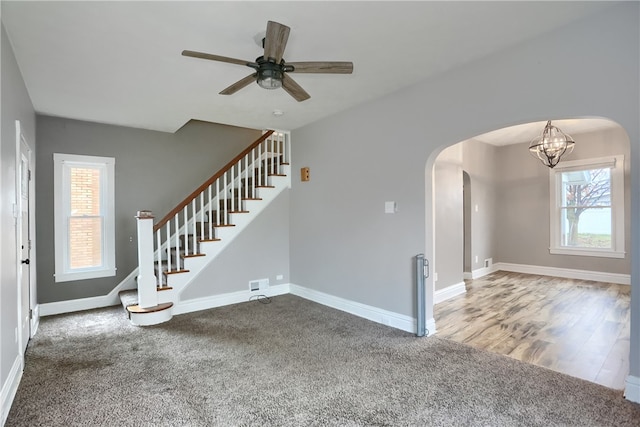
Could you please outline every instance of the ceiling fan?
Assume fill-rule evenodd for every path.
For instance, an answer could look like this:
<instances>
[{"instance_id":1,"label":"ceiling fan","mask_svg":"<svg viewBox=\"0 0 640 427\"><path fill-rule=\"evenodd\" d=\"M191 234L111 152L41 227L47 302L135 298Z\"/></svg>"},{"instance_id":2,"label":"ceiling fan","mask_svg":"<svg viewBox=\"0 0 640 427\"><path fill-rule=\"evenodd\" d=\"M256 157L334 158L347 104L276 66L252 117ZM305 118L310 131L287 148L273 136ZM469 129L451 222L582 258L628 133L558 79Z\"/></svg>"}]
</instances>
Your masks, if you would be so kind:
<instances>
[{"instance_id":1,"label":"ceiling fan","mask_svg":"<svg viewBox=\"0 0 640 427\"><path fill-rule=\"evenodd\" d=\"M326 62L292 62L286 63L283 56L290 30L288 26L268 20L265 39L263 39L264 55L257 58L254 62L194 51L184 50L181 55L192 57L230 63L247 66L253 68L255 72L231 85L220 92L221 95L230 95L247 86L254 81L264 89L276 89L281 87L299 102L311 98L308 93L287 74L290 73L312 73L349 74L353 73L353 63L340 61Z\"/></svg>"}]
</instances>

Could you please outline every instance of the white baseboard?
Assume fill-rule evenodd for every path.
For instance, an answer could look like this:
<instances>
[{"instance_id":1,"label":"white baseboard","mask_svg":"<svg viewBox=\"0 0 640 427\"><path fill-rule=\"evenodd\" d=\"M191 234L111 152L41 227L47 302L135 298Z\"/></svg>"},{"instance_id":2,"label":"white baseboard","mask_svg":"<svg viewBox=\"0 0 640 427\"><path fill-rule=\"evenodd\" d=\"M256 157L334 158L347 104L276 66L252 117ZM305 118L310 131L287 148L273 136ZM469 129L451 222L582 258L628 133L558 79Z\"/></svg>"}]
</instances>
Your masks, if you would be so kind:
<instances>
[{"instance_id":1,"label":"white baseboard","mask_svg":"<svg viewBox=\"0 0 640 427\"><path fill-rule=\"evenodd\" d=\"M290 293L326 306L340 310L372 321L399 329L409 332L415 333L417 329L417 323L416 319L408 316L345 299L303 287L298 285L290 284ZM430 318L430 323L435 330L435 322Z\"/></svg>"},{"instance_id":2,"label":"white baseboard","mask_svg":"<svg viewBox=\"0 0 640 427\"><path fill-rule=\"evenodd\" d=\"M499 262L494 264L495 270L500 270L520 273L541 275L581 280L588 280L609 283L613 283L626 285L630 285L630 275L626 274L612 273L562 268L530 265L516 264Z\"/></svg>"},{"instance_id":3,"label":"white baseboard","mask_svg":"<svg viewBox=\"0 0 640 427\"><path fill-rule=\"evenodd\" d=\"M466 280L472 280L474 277L472 272L464 272L463 275L463 279Z\"/></svg>"},{"instance_id":4,"label":"white baseboard","mask_svg":"<svg viewBox=\"0 0 640 427\"><path fill-rule=\"evenodd\" d=\"M474 270L470 273L464 273L463 277L465 278L463 279L475 279L480 278L499 270L498 266L499 262L488 267L485 267Z\"/></svg>"},{"instance_id":5,"label":"white baseboard","mask_svg":"<svg viewBox=\"0 0 640 427\"><path fill-rule=\"evenodd\" d=\"M0 396L2 412L0 425L4 426L17 391L22 375L22 359L19 354L14 361L13 365L5 382L2 386Z\"/></svg>"},{"instance_id":6,"label":"white baseboard","mask_svg":"<svg viewBox=\"0 0 640 427\"><path fill-rule=\"evenodd\" d=\"M289 284L275 285L263 290L253 292L246 290L205 297L182 301L175 304L173 308L173 314L176 315L198 311L249 301L251 297L262 295L269 297L281 295L289 293Z\"/></svg>"},{"instance_id":7,"label":"white baseboard","mask_svg":"<svg viewBox=\"0 0 640 427\"><path fill-rule=\"evenodd\" d=\"M443 289L437 290L434 293L434 304L437 304L452 298L459 295L466 293L466 287L464 281L456 284L449 286Z\"/></svg>"},{"instance_id":8,"label":"white baseboard","mask_svg":"<svg viewBox=\"0 0 640 427\"><path fill-rule=\"evenodd\" d=\"M105 307L118 304L118 300L112 301L107 294L107 296L102 296L70 300L39 304L40 306L40 316L47 316L73 312Z\"/></svg>"},{"instance_id":9,"label":"white baseboard","mask_svg":"<svg viewBox=\"0 0 640 427\"><path fill-rule=\"evenodd\" d=\"M106 295L47 303L39 304L40 308L40 316L47 316L99 308L112 306L120 304L120 300L118 295L121 290L135 289L135 277L138 270L136 269Z\"/></svg>"},{"instance_id":10,"label":"white baseboard","mask_svg":"<svg viewBox=\"0 0 640 427\"><path fill-rule=\"evenodd\" d=\"M636 403L640 403L640 377L636 377L629 375L626 380L626 385L624 394L626 399Z\"/></svg>"}]
</instances>

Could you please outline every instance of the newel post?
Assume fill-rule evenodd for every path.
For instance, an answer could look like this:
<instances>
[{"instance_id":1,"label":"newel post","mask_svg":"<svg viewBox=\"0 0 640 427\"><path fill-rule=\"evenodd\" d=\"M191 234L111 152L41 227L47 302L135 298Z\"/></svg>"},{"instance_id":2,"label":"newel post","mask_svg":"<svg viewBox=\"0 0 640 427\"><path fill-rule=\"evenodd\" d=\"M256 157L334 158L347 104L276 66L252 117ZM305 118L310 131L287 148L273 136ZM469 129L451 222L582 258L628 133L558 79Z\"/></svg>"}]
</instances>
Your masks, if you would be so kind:
<instances>
[{"instance_id":1,"label":"newel post","mask_svg":"<svg viewBox=\"0 0 640 427\"><path fill-rule=\"evenodd\" d=\"M157 287L156 278L154 272L154 254L153 231L153 223L154 217L151 211L138 211L136 218L137 222L138 256L138 262L139 270L137 279L138 295L138 303L141 308L146 308L158 306Z\"/></svg>"}]
</instances>

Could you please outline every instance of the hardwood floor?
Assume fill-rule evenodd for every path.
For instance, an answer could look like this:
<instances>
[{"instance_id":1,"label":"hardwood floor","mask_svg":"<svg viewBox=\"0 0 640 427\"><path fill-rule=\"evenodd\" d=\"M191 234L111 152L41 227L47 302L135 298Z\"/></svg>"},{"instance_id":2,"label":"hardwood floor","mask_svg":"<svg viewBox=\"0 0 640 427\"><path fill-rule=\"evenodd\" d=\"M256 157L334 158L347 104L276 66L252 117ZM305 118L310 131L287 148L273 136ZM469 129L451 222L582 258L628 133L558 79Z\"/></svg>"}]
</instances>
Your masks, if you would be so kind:
<instances>
[{"instance_id":1,"label":"hardwood floor","mask_svg":"<svg viewBox=\"0 0 640 427\"><path fill-rule=\"evenodd\" d=\"M467 293L435 305L435 317L438 336L453 340L577 377L622 391L628 371L629 340L630 334L629 322L630 286L623 285L567 279L499 271L478 279L466 282Z\"/></svg>"}]
</instances>

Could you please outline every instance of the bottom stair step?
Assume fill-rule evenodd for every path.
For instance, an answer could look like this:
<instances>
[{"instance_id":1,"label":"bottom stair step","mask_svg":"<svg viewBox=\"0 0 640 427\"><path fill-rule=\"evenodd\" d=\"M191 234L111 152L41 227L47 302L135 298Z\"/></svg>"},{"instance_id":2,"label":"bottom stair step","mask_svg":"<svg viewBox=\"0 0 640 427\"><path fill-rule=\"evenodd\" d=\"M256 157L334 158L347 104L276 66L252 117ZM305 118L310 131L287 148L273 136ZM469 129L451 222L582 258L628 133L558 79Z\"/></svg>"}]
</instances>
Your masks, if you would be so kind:
<instances>
[{"instance_id":1,"label":"bottom stair step","mask_svg":"<svg viewBox=\"0 0 640 427\"><path fill-rule=\"evenodd\" d=\"M174 303L163 303L152 307L144 308L140 307L138 304L126 306L127 311L131 313L151 313L166 310L172 307Z\"/></svg>"},{"instance_id":2,"label":"bottom stair step","mask_svg":"<svg viewBox=\"0 0 640 427\"><path fill-rule=\"evenodd\" d=\"M138 291L134 289L120 292L119 296L123 306L131 323L138 326L146 326L153 325L165 322L171 319L173 315L172 310L173 304L171 296L172 288L167 287L158 289L166 292L160 292L159 298L161 302L156 306L141 308L138 303Z\"/></svg>"}]
</instances>

